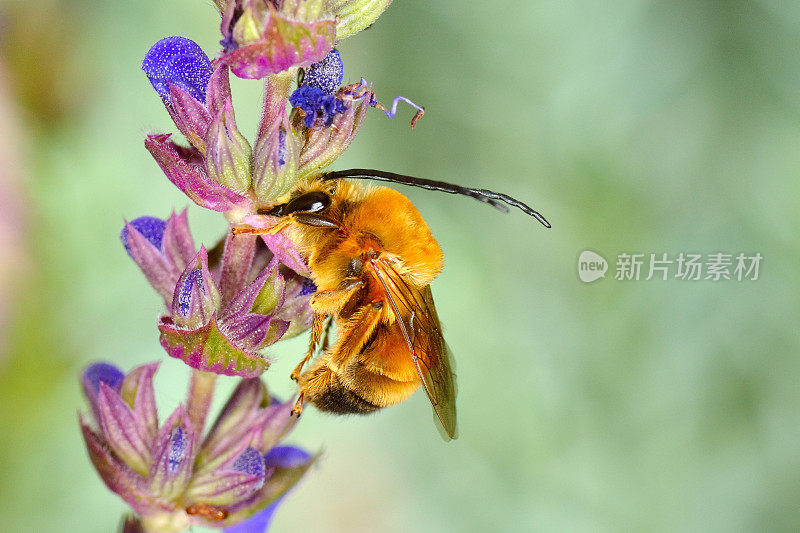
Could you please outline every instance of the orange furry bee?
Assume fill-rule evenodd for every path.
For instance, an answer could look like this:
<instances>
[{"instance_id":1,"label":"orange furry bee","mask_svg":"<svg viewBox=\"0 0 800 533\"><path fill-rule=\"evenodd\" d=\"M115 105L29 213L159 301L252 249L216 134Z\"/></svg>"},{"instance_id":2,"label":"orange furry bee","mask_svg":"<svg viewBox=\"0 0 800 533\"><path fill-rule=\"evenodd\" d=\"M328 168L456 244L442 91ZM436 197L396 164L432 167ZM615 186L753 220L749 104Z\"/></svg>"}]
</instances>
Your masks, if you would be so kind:
<instances>
[{"instance_id":1,"label":"orange furry bee","mask_svg":"<svg viewBox=\"0 0 800 533\"><path fill-rule=\"evenodd\" d=\"M258 212L279 218L277 223L268 230L236 228L236 232L259 233L284 231L308 261L309 269L317 290L311 300L314 316L310 346L307 354L291 375L301 390L293 412L299 416L304 402L311 402L321 410L342 414L365 414L403 401L422 385L447 436L456 438L456 389L449 350L444 340L429 285L443 268L442 252L419 212L403 194L386 187L368 187L345 180L355 178L389 181L473 197L504 211L508 210L504 203L520 208L550 228L549 223L538 213L526 205L503 194L375 170L355 169L324 174L295 188L287 202ZM328 347L328 329L333 321L339 333L332 346ZM321 343L322 352L304 372L303 367L313 356Z\"/></svg>"}]
</instances>

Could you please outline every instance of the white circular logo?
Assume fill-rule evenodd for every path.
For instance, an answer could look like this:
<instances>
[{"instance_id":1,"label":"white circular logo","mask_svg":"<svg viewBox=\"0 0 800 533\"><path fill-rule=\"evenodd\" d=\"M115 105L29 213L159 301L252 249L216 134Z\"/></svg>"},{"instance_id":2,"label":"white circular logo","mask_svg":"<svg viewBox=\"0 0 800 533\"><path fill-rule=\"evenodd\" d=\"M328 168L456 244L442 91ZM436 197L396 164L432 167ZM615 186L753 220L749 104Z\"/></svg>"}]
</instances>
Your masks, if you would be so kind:
<instances>
[{"instance_id":1,"label":"white circular logo","mask_svg":"<svg viewBox=\"0 0 800 533\"><path fill-rule=\"evenodd\" d=\"M578 275L582 282L589 283L604 277L608 268L608 264L605 258L594 252L589 250L585 250L580 255L578 259Z\"/></svg>"}]
</instances>

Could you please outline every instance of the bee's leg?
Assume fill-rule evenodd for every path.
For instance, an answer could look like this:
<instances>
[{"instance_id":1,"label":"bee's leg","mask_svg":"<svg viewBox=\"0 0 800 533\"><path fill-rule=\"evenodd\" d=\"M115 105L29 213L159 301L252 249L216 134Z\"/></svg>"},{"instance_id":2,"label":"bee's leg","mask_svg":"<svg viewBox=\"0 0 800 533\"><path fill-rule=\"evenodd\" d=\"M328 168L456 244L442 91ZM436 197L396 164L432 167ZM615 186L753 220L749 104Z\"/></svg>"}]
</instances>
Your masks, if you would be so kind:
<instances>
[{"instance_id":1,"label":"bee's leg","mask_svg":"<svg viewBox=\"0 0 800 533\"><path fill-rule=\"evenodd\" d=\"M364 281L360 280L351 281L347 280L339 288L321 291L317 291L312 298L311 304L315 311L319 313L324 313L328 315L333 315L337 314L356 292L364 286Z\"/></svg>"},{"instance_id":2,"label":"bee's leg","mask_svg":"<svg viewBox=\"0 0 800 533\"><path fill-rule=\"evenodd\" d=\"M295 368L290 376L292 380L297 381L303 367L313 356L317 346L320 342L323 330L323 328L327 315L318 313L315 313L313 317L311 340L307 354Z\"/></svg>"},{"instance_id":3,"label":"bee's leg","mask_svg":"<svg viewBox=\"0 0 800 533\"><path fill-rule=\"evenodd\" d=\"M329 317L327 322L325 326L321 344L320 349L322 352L326 352L328 350L329 344L330 331L333 323L332 317Z\"/></svg>"},{"instance_id":4,"label":"bee's leg","mask_svg":"<svg viewBox=\"0 0 800 533\"><path fill-rule=\"evenodd\" d=\"M232 228L233 234L251 234L260 235L275 234L279 233L292 222L292 218L287 216L282 218L274 225L268 228L244 227L237 226Z\"/></svg>"},{"instance_id":5,"label":"bee's leg","mask_svg":"<svg viewBox=\"0 0 800 533\"><path fill-rule=\"evenodd\" d=\"M311 304L315 312L312 327L312 332L310 344L307 354L304 358L297 366L291 374L291 378L296 382L302 370L303 366L313 357L315 350L321 339L323 331L325 319L330 315L336 314L340 308L350 299L355 292L364 286L364 282L360 280L347 283L341 288L324 291L319 291L312 296ZM323 350L327 350L328 332L332 321L327 324Z\"/></svg>"},{"instance_id":6,"label":"bee's leg","mask_svg":"<svg viewBox=\"0 0 800 533\"><path fill-rule=\"evenodd\" d=\"M291 411L291 414L299 418L302 413L304 397L304 392L301 391L296 402L295 403Z\"/></svg>"}]
</instances>

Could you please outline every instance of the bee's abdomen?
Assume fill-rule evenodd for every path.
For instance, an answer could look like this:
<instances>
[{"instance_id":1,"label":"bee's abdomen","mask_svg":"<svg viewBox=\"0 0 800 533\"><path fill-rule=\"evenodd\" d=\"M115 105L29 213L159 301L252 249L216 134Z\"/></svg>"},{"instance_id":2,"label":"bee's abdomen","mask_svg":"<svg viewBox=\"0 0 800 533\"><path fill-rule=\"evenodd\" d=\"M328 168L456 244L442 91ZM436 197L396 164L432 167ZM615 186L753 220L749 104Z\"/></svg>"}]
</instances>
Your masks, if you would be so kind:
<instances>
[{"instance_id":1,"label":"bee's abdomen","mask_svg":"<svg viewBox=\"0 0 800 533\"><path fill-rule=\"evenodd\" d=\"M320 410L339 414L368 414L380 408L381 407L366 400L350 389L342 382L337 374L328 370L326 378L321 384L308 392L312 393L306 398L310 401Z\"/></svg>"}]
</instances>

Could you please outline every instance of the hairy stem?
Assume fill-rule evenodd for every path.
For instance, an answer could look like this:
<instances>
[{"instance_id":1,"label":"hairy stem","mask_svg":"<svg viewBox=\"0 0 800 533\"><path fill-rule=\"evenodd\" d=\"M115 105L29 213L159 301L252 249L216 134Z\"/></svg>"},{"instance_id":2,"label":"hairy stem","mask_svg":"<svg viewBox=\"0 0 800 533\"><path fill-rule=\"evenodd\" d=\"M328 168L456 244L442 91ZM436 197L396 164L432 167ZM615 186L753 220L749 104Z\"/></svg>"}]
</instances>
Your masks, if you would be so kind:
<instances>
[{"instance_id":1,"label":"hairy stem","mask_svg":"<svg viewBox=\"0 0 800 533\"><path fill-rule=\"evenodd\" d=\"M189 389L187 404L187 408L189 416L197 435L202 434L206 419L213 396L217 375L213 373L196 370L193 370Z\"/></svg>"}]
</instances>

